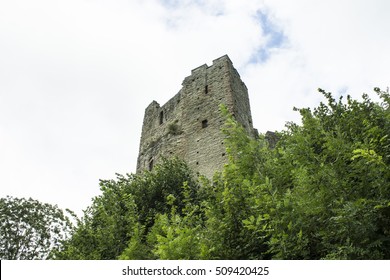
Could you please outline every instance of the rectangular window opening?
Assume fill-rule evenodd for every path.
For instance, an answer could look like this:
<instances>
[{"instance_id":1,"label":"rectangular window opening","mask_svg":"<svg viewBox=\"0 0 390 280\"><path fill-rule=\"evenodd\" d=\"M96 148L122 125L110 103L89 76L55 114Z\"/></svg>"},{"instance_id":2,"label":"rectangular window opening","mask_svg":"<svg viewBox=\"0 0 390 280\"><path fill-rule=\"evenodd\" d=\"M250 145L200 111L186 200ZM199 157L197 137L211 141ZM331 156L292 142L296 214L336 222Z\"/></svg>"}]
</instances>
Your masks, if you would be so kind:
<instances>
[{"instance_id":1,"label":"rectangular window opening","mask_svg":"<svg viewBox=\"0 0 390 280\"><path fill-rule=\"evenodd\" d=\"M159 123L160 125L163 124L164 118L164 114L162 110L160 113L159 119Z\"/></svg>"},{"instance_id":2,"label":"rectangular window opening","mask_svg":"<svg viewBox=\"0 0 390 280\"><path fill-rule=\"evenodd\" d=\"M208 94L209 91L208 86L207 84L205 87L205 94Z\"/></svg>"},{"instance_id":3,"label":"rectangular window opening","mask_svg":"<svg viewBox=\"0 0 390 280\"><path fill-rule=\"evenodd\" d=\"M204 128L208 127L208 120L206 119L202 121L202 128Z\"/></svg>"}]
</instances>

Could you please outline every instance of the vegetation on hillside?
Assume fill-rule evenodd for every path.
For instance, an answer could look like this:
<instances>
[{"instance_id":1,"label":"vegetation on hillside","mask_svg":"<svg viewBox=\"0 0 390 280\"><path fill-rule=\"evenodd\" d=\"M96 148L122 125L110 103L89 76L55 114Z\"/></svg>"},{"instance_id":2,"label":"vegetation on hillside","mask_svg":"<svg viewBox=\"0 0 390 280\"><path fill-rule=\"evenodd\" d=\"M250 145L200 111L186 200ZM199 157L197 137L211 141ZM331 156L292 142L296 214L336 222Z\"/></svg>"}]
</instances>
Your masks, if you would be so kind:
<instances>
[{"instance_id":1,"label":"vegetation on hillside","mask_svg":"<svg viewBox=\"0 0 390 280\"><path fill-rule=\"evenodd\" d=\"M117 179L100 181L101 195L97 196L79 221L70 239L64 242L62 247L52 252L53 258L60 259L390 259L390 94L375 88L381 101L375 103L365 94L360 102L351 98L335 100L330 93L320 90L326 101L313 109L306 108L296 109L301 115L303 124L288 123L285 130L277 133L278 141L275 147L271 149L263 134L257 139L249 138L242 127L224 110L227 120L224 128L229 164L211 180L194 175L185 163L177 159L166 160L152 171L139 174L117 175Z\"/></svg>"}]
</instances>

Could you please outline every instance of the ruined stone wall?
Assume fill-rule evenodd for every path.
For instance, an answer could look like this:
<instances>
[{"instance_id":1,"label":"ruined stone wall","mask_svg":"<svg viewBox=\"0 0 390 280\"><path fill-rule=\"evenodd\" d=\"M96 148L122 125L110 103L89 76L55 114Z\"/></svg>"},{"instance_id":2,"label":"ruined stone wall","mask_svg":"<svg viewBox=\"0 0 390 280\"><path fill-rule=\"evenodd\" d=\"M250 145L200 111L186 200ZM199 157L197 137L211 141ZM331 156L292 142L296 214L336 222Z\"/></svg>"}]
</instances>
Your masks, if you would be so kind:
<instances>
[{"instance_id":1,"label":"ruined stone wall","mask_svg":"<svg viewBox=\"0 0 390 280\"><path fill-rule=\"evenodd\" d=\"M219 104L225 104L229 110L246 129L249 135L255 135L253 127L247 89L227 55L213 61L212 66L203 65L193 70L190 76L186 77L182 84L182 89L170 100L161 107L155 100L146 108L143 125L137 168L137 172L144 170L151 170L161 157L168 157L177 156L185 160L194 171L211 178L215 171L221 170L227 159L224 143L224 136L221 131L224 121L219 110Z\"/></svg>"}]
</instances>

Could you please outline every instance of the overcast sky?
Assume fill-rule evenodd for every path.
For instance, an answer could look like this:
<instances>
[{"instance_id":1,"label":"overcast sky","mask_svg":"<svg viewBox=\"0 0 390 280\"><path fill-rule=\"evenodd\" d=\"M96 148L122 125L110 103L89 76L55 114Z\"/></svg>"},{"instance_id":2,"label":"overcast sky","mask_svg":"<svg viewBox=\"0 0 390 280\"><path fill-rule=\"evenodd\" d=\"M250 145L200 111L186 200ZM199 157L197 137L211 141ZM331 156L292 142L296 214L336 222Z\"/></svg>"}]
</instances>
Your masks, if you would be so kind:
<instances>
[{"instance_id":1,"label":"overcast sky","mask_svg":"<svg viewBox=\"0 0 390 280\"><path fill-rule=\"evenodd\" d=\"M115 178L115 173L131 173L135 171L144 110L153 99L162 105L180 90L182 81L195 68L205 63L211 65L213 59L228 54L249 90L254 125L261 133L270 130L282 130L287 121L299 122L299 113L293 112L292 107L315 107L322 99L315 89L321 87L337 96L349 94L358 98L364 91L374 97L373 87L390 87L390 1L384 0L365 1L261 0L142 0L0 0L0 197L7 196L30 197L81 213L91 202L91 198L99 194L99 179Z\"/></svg>"}]
</instances>

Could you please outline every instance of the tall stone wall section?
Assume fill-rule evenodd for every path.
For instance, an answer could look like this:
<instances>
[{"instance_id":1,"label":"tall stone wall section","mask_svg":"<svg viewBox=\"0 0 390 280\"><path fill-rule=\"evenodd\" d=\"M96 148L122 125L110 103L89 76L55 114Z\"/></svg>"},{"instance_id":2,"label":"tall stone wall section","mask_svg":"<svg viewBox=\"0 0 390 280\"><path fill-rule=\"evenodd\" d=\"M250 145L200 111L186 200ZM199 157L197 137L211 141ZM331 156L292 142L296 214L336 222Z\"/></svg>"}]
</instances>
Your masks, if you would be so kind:
<instances>
[{"instance_id":1,"label":"tall stone wall section","mask_svg":"<svg viewBox=\"0 0 390 280\"><path fill-rule=\"evenodd\" d=\"M156 163L163 157L168 158L176 156L185 160L191 169L207 177L211 178L215 171L221 170L227 159L224 143L225 135L220 131L225 121L219 109L220 104L225 104L230 112L235 116L236 120L245 127L249 135L256 135L253 127L247 88L240 78L229 57L225 55L213 61L212 66L203 65L192 70L191 75L185 78L182 84L182 89L162 107L154 100L146 109L143 124L137 167L137 172L144 170L151 170Z\"/></svg>"}]
</instances>

